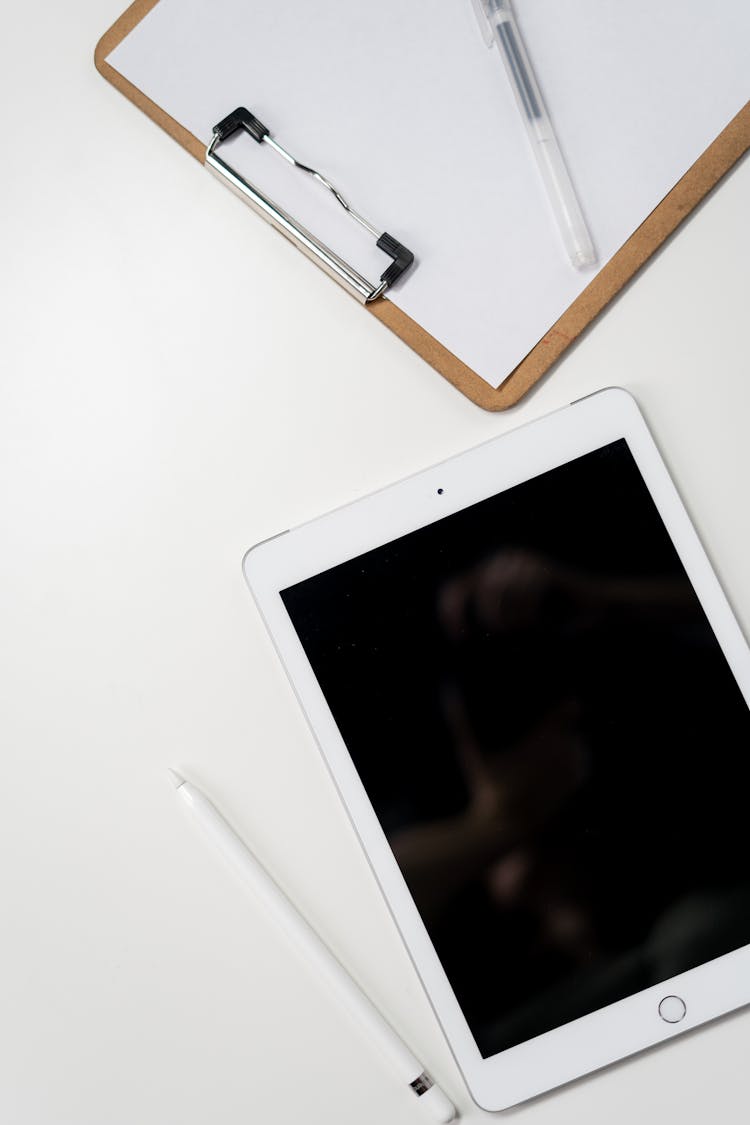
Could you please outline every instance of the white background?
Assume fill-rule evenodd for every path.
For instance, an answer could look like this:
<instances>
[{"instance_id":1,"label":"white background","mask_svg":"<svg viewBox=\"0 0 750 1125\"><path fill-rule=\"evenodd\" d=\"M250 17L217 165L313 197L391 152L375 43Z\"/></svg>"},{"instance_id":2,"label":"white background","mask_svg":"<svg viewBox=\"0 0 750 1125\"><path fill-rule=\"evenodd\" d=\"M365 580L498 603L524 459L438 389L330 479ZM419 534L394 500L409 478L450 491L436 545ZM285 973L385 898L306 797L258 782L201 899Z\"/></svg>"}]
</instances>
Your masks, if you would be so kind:
<instances>
[{"instance_id":1,"label":"white background","mask_svg":"<svg viewBox=\"0 0 750 1125\"><path fill-rule=\"evenodd\" d=\"M64 5L18 5L6 13L0 51L0 117L5 145L0 226L3 350L0 377L0 723L2 778L0 818L0 1120L19 1125L174 1125L410 1123L420 1110L279 941L187 817L165 774L175 764L215 798L472 1122L486 1119L471 1104L242 582L241 556L248 545L607 384L625 385L640 403L746 633L750 625L750 507L747 503L750 370L747 340L750 162L737 169L531 396L509 414L487 415L462 397L213 179L95 73L94 42L121 10L108 0L72 0ZM745 1011L504 1115L524 1125L746 1122L750 1095L746 1056L750 1016Z\"/></svg>"}]
</instances>

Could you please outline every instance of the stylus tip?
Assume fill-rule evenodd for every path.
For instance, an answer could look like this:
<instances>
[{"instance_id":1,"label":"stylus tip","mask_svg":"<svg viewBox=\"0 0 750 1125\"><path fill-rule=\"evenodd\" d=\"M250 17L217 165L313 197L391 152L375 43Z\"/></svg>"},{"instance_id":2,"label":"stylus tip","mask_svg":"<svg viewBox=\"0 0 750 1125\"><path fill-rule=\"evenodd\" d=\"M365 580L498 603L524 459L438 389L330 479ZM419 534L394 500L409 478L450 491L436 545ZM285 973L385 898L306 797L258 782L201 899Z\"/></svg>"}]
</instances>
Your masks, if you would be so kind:
<instances>
[{"instance_id":1,"label":"stylus tip","mask_svg":"<svg viewBox=\"0 0 750 1125\"><path fill-rule=\"evenodd\" d=\"M184 784L184 778L178 773L169 767L168 772L174 784L175 788L179 788L180 786Z\"/></svg>"},{"instance_id":2,"label":"stylus tip","mask_svg":"<svg viewBox=\"0 0 750 1125\"><path fill-rule=\"evenodd\" d=\"M418 1098L420 1102L434 1120L442 1125L446 1125L457 1117L456 1109L439 1086L433 1085Z\"/></svg>"}]
</instances>

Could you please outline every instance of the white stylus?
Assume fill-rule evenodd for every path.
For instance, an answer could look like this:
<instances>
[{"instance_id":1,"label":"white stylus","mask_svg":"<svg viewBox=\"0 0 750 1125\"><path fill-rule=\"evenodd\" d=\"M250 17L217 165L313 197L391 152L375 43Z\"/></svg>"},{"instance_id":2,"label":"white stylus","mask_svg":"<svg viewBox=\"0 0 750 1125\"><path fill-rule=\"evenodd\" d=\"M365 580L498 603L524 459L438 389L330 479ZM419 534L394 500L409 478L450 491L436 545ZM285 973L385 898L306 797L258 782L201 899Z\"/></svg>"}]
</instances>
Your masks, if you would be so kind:
<instances>
[{"instance_id":1,"label":"white stylus","mask_svg":"<svg viewBox=\"0 0 750 1125\"><path fill-rule=\"evenodd\" d=\"M247 882L266 915L272 917L311 965L315 974L355 1018L393 1066L394 1070L412 1090L419 1102L436 1122L447 1123L456 1118L456 1110L441 1088L434 1084L419 1062L314 931L285 896L234 830L204 794L174 771L169 770L177 790L217 846Z\"/></svg>"}]
</instances>

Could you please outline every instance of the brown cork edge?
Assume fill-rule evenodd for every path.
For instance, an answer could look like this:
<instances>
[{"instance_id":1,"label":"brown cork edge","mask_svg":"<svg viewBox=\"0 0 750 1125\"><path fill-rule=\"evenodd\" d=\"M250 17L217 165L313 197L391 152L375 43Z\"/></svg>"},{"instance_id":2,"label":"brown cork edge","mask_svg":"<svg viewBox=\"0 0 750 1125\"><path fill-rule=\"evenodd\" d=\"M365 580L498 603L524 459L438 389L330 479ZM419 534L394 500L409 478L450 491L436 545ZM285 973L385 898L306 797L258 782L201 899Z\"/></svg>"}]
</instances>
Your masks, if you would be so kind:
<instances>
[{"instance_id":1,"label":"brown cork edge","mask_svg":"<svg viewBox=\"0 0 750 1125\"><path fill-rule=\"evenodd\" d=\"M486 410L502 410L516 404L552 366L562 354L630 280L750 147L750 101L722 132L573 303L496 390L487 383L419 325L385 298L366 308L467 397ZM95 51L95 65L101 74L200 162L204 163L205 145L108 64L106 58L157 4L159 0L136 0L100 39Z\"/></svg>"},{"instance_id":2,"label":"brown cork edge","mask_svg":"<svg viewBox=\"0 0 750 1125\"><path fill-rule=\"evenodd\" d=\"M100 74L154 121L194 157L203 164L206 145L187 130L105 61L109 55L157 4L159 0L135 0L102 37L96 46L94 56L95 65Z\"/></svg>"}]
</instances>

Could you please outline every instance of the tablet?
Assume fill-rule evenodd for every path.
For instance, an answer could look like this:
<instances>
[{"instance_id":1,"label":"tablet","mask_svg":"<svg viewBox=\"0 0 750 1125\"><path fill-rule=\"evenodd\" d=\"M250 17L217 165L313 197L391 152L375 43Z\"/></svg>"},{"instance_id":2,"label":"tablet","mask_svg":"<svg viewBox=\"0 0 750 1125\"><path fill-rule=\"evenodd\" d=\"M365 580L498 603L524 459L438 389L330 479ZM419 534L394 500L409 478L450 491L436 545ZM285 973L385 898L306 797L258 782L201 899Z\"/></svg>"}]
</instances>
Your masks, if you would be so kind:
<instances>
[{"instance_id":1,"label":"tablet","mask_svg":"<svg viewBox=\"0 0 750 1125\"><path fill-rule=\"evenodd\" d=\"M246 577L366 854L474 1100L489 1111L508 1107L750 1002L750 863L747 842L747 794L750 790L750 657L746 643L637 408L628 393L608 389L251 549L244 561Z\"/></svg>"}]
</instances>

